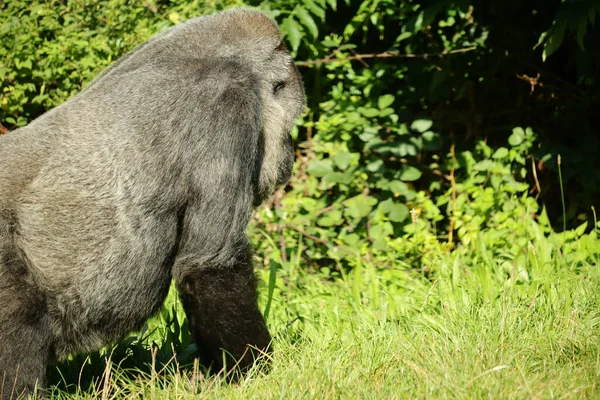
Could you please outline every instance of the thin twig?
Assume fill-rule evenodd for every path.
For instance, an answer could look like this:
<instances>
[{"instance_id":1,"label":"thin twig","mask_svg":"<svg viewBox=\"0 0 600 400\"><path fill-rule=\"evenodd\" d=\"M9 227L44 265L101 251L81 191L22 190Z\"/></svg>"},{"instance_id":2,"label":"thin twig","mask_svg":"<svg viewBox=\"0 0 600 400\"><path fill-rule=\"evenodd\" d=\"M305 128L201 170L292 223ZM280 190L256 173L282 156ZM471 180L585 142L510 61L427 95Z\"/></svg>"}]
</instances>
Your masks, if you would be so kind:
<instances>
[{"instance_id":1,"label":"thin twig","mask_svg":"<svg viewBox=\"0 0 600 400\"><path fill-rule=\"evenodd\" d=\"M148 1L147 0L144 4L145 7L153 13L157 15L161 15L160 14L156 6L152 4Z\"/></svg>"},{"instance_id":2,"label":"thin twig","mask_svg":"<svg viewBox=\"0 0 600 400\"><path fill-rule=\"evenodd\" d=\"M550 75L554 79L560 82L569 87L579 94L579 97L590 97L582 88L563 78L562 77L542 68L536 64L522 59L517 56L508 55L506 58L515 59L522 63L522 64L526 65L535 70L545 74L546 76Z\"/></svg>"},{"instance_id":3,"label":"thin twig","mask_svg":"<svg viewBox=\"0 0 600 400\"><path fill-rule=\"evenodd\" d=\"M1 124L0 125L0 134L6 134L10 132L6 127Z\"/></svg>"},{"instance_id":4,"label":"thin twig","mask_svg":"<svg viewBox=\"0 0 600 400\"><path fill-rule=\"evenodd\" d=\"M516 77L530 84L531 88L530 90L530 94L533 94L534 91L536 86L538 86L543 87L543 83L539 81L541 74L538 72L536 77L531 77L526 74L521 74L523 75L516 74Z\"/></svg>"},{"instance_id":5,"label":"thin twig","mask_svg":"<svg viewBox=\"0 0 600 400\"><path fill-rule=\"evenodd\" d=\"M532 158L532 169L536 187L538 193L535 198L537 200L538 198L541 194L542 193L540 184L538 178L535 164L535 160L536 159Z\"/></svg>"},{"instance_id":6,"label":"thin twig","mask_svg":"<svg viewBox=\"0 0 600 400\"><path fill-rule=\"evenodd\" d=\"M436 170L431 170L431 171L433 174L438 176L451 182L452 178L450 175L446 175L441 172L440 170L434 169Z\"/></svg>"},{"instance_id":7,"label":"thin twig","mask_svg":"<svg viewBox=\"0 0 600 400\"><path fill-rule=\"evenodd\" d=\"M439 52L437 53L412 54L412 53L389 52L366 54L355 54L355 55L342 58L331 58L331 55L322 59L296 62L296 66L303 67L333 62L357 60L364 63L363 59L382 58L413 58L426 59L432 57L439 57L451 54L463 53L475 50L477 46L472 46L465 48Z\"/></svg>"},{"instance_id":8,"label":"thin twig","mask_svg":"<svg viewBox=\"0 0 600 400\"><path fill-rule=\"evenodd\" d=\"M334 55L339 53L343 46L343 44L341 44L338 48L327 56L324 60L327 61L334 57Z\"/></svg>"},{"instance_id":9,"label":"thin twig","mask_svg":"<svg viewBox=\"0 0 600 400\"><path fill-rule=\"evenodd\" d=\"M357 59L364 67L368 68L370 67L368 63L367 63L362 59L361 55L357 53L357 52L352 49L350 49L350 52L354 55L352 56L357 57Z\"/></svg>"},{"instance_id":10,"label":"thin twig","mask_svg":"<svg viewBox=\"0 0 600 400\"><path fill-rule=\"evenodd\" d=\"M306 232L295 226L290 224L285 224L286 227L291 229L316 242L320 243L324 245L333 247L339 250L355 256L360 256L359 254L344 247L338 246L331 243L325 240L319 238Z\"/></svg>"},{"instance_id":11,"label":"thin twig","mask_svg":"<svg viewBox=\"0 0 600 400\"><path fill-rule=\"evenodd\" d=\"M331 210L335 207L335 205L331 205L315 212L315 216L318 216Z\"/></svg>"}]
</instances>

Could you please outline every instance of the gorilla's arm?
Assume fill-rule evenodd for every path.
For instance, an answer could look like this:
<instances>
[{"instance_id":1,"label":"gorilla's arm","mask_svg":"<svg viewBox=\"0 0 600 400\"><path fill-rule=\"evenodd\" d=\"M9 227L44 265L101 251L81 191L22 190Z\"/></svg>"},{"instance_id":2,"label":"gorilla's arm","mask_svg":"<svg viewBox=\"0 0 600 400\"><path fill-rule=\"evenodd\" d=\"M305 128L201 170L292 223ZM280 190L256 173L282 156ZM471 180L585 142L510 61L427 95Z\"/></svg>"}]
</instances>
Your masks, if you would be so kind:
<instances>
[{"instance_id":1,"label":"gorilla's arm","mask_svg":"<svg viewBox=\"0 0 600 400\"><path fill-rule=\"evenodd\" d=\"M255 85L250 75L246 79L231 81L221 95L223 102L217 101L210 112L214 127L213 134L222 136L215 139L208 157L203 157L202 164L193 169L192 186L194 193L185 211L181 246L174 268L174 275L203 364L207 366L212 363L214 371L223 368L223 350L230 355L225 357L228 370L238 362L242 369L251 366L253 359L252 349L248 345L267 351L271 338L257 304L257 284L252 265L252 253L245 231L252 212L253 196L260 143L262 109L258 88L248 88Z\"/></svg>"},{"instance_id":2,"label":"gorilla's arm","mask_svg":"<svg viewBox=\"0 0 600 400\"><path fill-rule=\"evenodd\" d=\"M212 365L213 371L220 371L225 365L230 370L237 365L243 371L252 365L257 354L256 348L261 352L269 352L271 337L257 305L256 280L251 263L251 253L247 250L239 249L240 253L234 265L224 266L199 266L194 270L178 280L178 287L188 319L189 325L194 337L202 364L208 367Z\"/></svg>"}]
</instances>

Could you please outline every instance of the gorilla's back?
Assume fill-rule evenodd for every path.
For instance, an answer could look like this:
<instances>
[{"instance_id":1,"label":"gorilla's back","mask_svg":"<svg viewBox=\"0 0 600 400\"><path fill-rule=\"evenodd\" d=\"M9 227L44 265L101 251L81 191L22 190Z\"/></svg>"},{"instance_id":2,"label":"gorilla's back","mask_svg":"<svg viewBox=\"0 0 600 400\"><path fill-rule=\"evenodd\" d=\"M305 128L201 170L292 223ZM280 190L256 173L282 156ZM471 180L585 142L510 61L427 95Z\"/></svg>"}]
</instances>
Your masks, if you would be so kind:
<instances>
[{"instance_id":1,"label":"gorilla's back","mask_svg":"<svg viewBox=\"0 0 600 400\"><path fill-rule=\"evenodd\" d=\"M50 138L46 136L39 138L34 129L28 126L4 135L0 135L0 240L3 246L14 246L14 233L18 225L17 206L29 185L36 177L46 160L51 148Z\"/></svg>"}]
</instances>

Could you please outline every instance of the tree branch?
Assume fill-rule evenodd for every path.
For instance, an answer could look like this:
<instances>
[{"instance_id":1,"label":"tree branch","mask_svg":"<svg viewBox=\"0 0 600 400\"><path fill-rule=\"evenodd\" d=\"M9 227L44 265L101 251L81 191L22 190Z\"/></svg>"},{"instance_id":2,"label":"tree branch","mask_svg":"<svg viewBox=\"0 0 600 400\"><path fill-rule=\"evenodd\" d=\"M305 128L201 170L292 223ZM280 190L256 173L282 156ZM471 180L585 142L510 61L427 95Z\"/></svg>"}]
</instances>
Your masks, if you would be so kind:
<instances>
[{"instance_id":1,"label":"tree branch","mask_svg":"<svg viewBox=\"0 0 600 400\"><path fill-rule=\"evenodd\" d=\"M344 247L335 245L325 240L319 238L304 231L296 226L288 223L285 226L316 242L320 243L328 247L332 247L338 250L352 255L357 256L363 258L358 253L348 249Z\"/></svg>"},{"instance_id":2,"label":"tree branch","mask_svg":"<svg viewBox=\"0 0 600 400\"><path fill-rule=\"evenodd\" d=\"M439 52L440 53L434 53L414 54L408 53L402 54L398 52L389 52L366 54L357 54L342 58L332 58L331 55L325 58L316 60L302 61L296 62L296 66L305 67L334 62L358 60L364 64L363 59L384 58L413 58L426 59L432 57L440 57L451 54L463 53L475 50L477 46L472 46L465 48Z\"/></svg>"}]
</instances>

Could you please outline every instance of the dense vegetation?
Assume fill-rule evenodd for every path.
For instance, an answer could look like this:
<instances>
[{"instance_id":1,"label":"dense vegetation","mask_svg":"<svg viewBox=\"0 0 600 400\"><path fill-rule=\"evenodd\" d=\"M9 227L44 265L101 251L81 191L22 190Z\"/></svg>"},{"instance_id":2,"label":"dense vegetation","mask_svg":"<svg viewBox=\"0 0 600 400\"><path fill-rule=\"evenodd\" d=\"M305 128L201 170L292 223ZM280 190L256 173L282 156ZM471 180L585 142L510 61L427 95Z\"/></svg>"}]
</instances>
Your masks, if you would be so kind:
<instances>
[{"instance_id":1,"label":"dense vegetation","mask_svg":"<svg viewBox=\"0 0 600 400\"><path fill-rule=\"evenodd\" d=\"M81 395L116 397L140 392L150 396L184 397L199 389L208 397L413 397L592 398L600 395L600 283L598 226L593 206L600 192L599 117L600 29L600 5L597 1L497 0L487 1L351 0L251 1L14 0L0 4L0 129L8 133L75 94L118 57L158 31L188 18L236 5L257 5L277 18L306 83L308 110L294 133L298 155L293 182L256 213L250 233L256 243L258 272L264 277L263 304L270 327L277 336L273 372L267 376L252 375L239 386L230 387L214 379L199 379L192 362L193 349L182 310L173 291L160 315L148 322L148 328L122 343L91 355L75 357L52 371L57 388L72 390L79 381L93 386Z\"/></svg>"}]
</instances>

